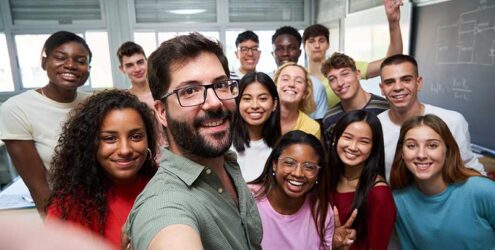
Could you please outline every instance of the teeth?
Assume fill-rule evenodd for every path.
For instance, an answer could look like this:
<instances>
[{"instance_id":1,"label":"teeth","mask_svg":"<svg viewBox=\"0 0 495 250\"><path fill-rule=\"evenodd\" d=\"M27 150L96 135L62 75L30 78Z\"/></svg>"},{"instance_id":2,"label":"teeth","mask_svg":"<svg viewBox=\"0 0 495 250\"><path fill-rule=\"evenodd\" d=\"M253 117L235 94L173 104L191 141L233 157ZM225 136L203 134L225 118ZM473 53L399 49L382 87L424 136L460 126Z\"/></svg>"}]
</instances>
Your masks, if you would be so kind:
<instances>
[{"instance_id":1,"label":"teeth","mask_svg":"<svg viewBox=\"0 0 495 250\"><path fill-rule=\"evenodd\" d=\"M419 169L423 170L428 168L431 164L429 163L415 163L415 164Z\"/></svg>"},{"instance_id":2,"label":"teeth","mask_svg":"<svg viewBox=\"0 0 495 250\"><path fill-rule=\"evenodd\" d=\"M393 98L397 99L401 99L405 98L406 94L402 94L400 95L394 95Z\"/></svg>"},{"instance_id":3,"label":"teeth","mask_svg":"<svg viewBox=\"0 0 495 250\"><path fill-rule=\"evenodd\" d=\"M223 122L223 120L218 120L220 121L213 121L212 123L212 121L204 123L203 122L203 126L209 127L213 127L221 125Z\"/></svg>"},{"instance_id":4,"label":"teeth","mask_svg":"<svg viewBox=\"0 0 495 250\"><path fill-rule=\"evenodd\" d=\"M71 73L63 73L60 75L64 78L72 79L76 79L77 77L77 76Z\"/></svg>"},{"instance_id":5,"label":"teeth","mask_svg":"<svg viewBox=\"0 0 495 250\"><path fill-rule=\"evenodd\" d=\"M252 118L260 118L262 115L262 113L258 112L251 112L253 113L249 113L249 116Z\"/></svg>"},{"instance_id":6,"label":"teeth","mask_svg":"<svg viewBox=\"0 0 495 250\"><path fill-rule=\"evenodd\" d=\"M291 90L284 90L284 93L295 95L297 93L295 91Z\"/></svg>"},{"instance_id":7,"label":"teeth","mask_svg":"<svg viewBox=\"0 0 495 250\"><path fill-rule=\"evenodd\" d=\"M302 186L303 184L304 183L292 180L288 180L288 181L291 185L298 186Z\"/></svg>"}]
</instances>

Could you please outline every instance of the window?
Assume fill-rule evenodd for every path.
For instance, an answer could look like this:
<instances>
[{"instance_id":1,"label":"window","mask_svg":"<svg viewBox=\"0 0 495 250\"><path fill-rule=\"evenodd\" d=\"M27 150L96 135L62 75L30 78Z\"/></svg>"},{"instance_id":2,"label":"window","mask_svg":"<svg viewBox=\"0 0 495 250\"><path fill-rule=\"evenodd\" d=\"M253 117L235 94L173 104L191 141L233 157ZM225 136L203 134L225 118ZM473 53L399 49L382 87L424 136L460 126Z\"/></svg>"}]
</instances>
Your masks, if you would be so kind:
<instances>
[{"instance_id":1,"label":"window","mask_svg":"<svg viewBox=\"0 0 495 250\"><path fill-rule=\"evenodd\" d=\"M15 39L17 50L22 83L22 88L36 88L41 87L47 84L48 80L46 73L41 66L41 53L43 45L50 34L39 34L37 35L16 35ZM91 63L90 78L86 85L90 83L93 88L105 88L114 86L112 81L110 60L109 56L108 37L106 32L86 32L85 35L79 34L77 35L84 37L88 44L92 52L93 56Z\"/></svg>"},{"instance_id":2,"label":"window","mask_svg":"<svg viewBox=\"0 0 495 250\"><path fill-rule=\"evenodd\" d=\"M183 23L181 22L190 23L212 23L217 22L217 9L216 0L193 0L171 1L141 0L134 0L135 9L136 23Z\"/></svg>"},{"instance_id":3,"label":"window","mask_svg":"<svg viewBox=\"0 0 495 250\"><path fill-rule=\"evenodd\" d=\"M0 70L0 92L3 92L14 91L14 86L11 69L10 64L10 58L8 55L8 51L5 34L1 33L0 34L0 56Z\"/></svg>"},{"instance_id":4,"label":"window","mask_svg":"<svg viewBox=\"0 0 495 250\"><path fill-rule=\"evenodd\" d=\"M231 22L271 22L304 21L304 15L305 5L304 0L282 0L260 1L232 0L229 0L229 18Z\"/></svg>"}]
</instances>

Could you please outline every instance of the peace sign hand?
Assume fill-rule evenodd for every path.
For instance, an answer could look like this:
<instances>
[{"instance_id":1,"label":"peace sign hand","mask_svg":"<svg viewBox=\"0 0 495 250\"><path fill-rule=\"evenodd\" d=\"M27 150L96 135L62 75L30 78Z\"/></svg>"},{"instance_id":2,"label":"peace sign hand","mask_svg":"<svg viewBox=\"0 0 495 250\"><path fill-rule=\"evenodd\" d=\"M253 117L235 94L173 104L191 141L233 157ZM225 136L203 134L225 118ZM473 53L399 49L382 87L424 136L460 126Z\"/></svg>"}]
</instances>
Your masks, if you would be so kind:
<instances>
[{"instance_id":1,"label":"peace sign hand","mask_svg":"<svg viewBox=\"0 0 495 250\"><path fill-rule=\"evenodd\" d=\"M336 206L333 207L334 221L334 232L332 245L334 249L348 249L353 242L356 238L356 230L351 228L354 221L357 216L357 209L354 209L351 215L345 223L346 224L342 225L341 224L338 210Z\"/></svg>"}]
</instances>

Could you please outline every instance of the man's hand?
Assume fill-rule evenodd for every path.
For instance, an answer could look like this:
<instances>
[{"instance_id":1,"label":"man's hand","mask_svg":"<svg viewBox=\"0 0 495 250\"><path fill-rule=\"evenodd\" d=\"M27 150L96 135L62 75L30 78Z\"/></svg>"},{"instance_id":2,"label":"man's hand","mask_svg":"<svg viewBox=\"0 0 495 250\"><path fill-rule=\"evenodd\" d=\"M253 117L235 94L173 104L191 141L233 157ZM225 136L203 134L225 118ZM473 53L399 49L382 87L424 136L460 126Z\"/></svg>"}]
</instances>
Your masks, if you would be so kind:
<instances>
[{"instance_id":1,"label":"man's hand","mask_svg":"<svg viewBox=\"0 0 495 250\"><path fill-rule=\"evenodd\" d=\"M121 229L121 249L124 250L131 250L131 247L130 240L126 234L125 228L125 224L124 224Z\"/></svg>"},{"instance_id":2,"label":"man's hand","mask_svg":"<svg viewBox=\"0 0 495 250\"><path fill-rule=\"evenodd\" d=\"M336 206L333 207L334 221L334 231L333 242L332 244L334 249L348 249L353 242L356 238L356 230L351 228L354 221L357 216L357 209L354 209L351 215L345 223L346 224L342 225L339 218L339 214L338 210Z\"/></svg>"},{"instance_id":3,"label":"man's hand","mask_svg":"<svg viewBox=\"0 0 495 250\"><path fill-rule=\"evenodd\" d=\"M387 17L389 23L398 22L399 22L400 18L400 6L403 5L402 0L384 0L384 4L385 10Z\"/></svg>"}]
</instances>

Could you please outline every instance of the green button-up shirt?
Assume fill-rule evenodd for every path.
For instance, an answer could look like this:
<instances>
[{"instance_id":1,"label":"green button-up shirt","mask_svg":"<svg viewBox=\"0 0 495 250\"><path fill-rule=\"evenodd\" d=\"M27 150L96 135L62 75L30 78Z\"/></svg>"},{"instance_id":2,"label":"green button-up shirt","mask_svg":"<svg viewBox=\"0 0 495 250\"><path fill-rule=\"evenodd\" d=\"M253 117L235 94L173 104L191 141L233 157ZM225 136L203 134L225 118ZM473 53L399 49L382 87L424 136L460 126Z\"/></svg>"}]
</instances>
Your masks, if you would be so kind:
<instances>
[{"instance_id":1,"label":"green button-up shirt","mask_svg":"<svg viewBox=\"0 0 495 250\"><path fill-rule=\"evenodd\" d=\"M215 172L184 157L176 155L164 148L159 169L143 191L137 198L126 223L126 233L130 237L133 249L147 249L151 241L159 231L170 225L181 224L190 226L196 230L200 236L204 249L261 249L262 227L258 211L253 198L243 179L233 152L227 152L224 156L224 167L231 178L237 191L239 202L238 206L226 191Z\"/></svg>"}]
</instances>

